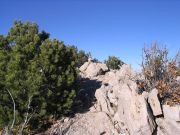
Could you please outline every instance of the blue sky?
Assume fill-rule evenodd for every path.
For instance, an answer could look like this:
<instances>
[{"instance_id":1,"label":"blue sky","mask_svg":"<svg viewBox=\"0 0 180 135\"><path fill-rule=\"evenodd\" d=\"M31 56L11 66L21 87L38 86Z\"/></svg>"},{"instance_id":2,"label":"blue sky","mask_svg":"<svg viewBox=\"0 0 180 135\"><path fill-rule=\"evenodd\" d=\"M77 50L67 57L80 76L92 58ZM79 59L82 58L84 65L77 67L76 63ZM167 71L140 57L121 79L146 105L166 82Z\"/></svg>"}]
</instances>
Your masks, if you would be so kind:
<instances>
[{"instance_id":1,"label":"blue sky","mask_svg":"<svg viewBox=\"0 0 180 135\"><path fill-rule=\"evenodd\" d=\"M110 55L115 55L127 63L132 65L136 70L141 62L142 49L145 44L149 45L153 42L157 42L161 45L166 45L170 51L170 57L175 55L179 48L180 40L180 0L1 0L0 3L1 6L0 11L0 34L6 35L12 25L14 20L21 20L24 22L28 20L32 22L36 22L39 26L40 30L44 30L50 33L52 38L56 38L65 42L66 44L75 45L80 49L91 52L92 56L102 61Z\"/></svg>"}]
</instances>

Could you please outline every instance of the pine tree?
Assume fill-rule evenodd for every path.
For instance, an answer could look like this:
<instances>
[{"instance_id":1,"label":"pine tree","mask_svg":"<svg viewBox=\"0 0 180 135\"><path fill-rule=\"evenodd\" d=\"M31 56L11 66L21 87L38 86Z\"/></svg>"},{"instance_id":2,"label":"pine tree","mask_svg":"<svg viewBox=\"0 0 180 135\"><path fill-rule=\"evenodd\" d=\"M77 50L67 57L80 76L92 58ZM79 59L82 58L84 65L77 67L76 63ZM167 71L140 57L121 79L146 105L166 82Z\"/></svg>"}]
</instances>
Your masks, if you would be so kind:
<instances>
[{"instance_id":1,"label":"pine tree","mask_svg":"<svg viewBox=\"0 0 180 135\"><path fill-rule=\"evenodd\" d=\"M109 56L107 60L106 59L104 63L109 67L107 68L114 69L120 69L120 67L125 63L118 58L114 56Z\"/></svg>"},{"instance_id":2,"label":"pine tree","mask_svg":"<svg viewBox=\"0 0 180 135\"><path fill-rule=\"evenodd\" d=\"M65 46L64 43L57 40L56 39L52 40L49 39L49 34L44 31L39 32L37 24L28 22L23 24L21 21L16 21L13 26L10 30L7 36L0 36L0 127L3 128L6 126L13 125L10 127L15 127L21 134L25 125L29 124L31 128L36 128L45 121L49 119L50 117L57 118L70 112L73 101L76 94L76 81L77 75L76 62L77 54L75 49L71 49Z\"/></svg>"}]
</instances>

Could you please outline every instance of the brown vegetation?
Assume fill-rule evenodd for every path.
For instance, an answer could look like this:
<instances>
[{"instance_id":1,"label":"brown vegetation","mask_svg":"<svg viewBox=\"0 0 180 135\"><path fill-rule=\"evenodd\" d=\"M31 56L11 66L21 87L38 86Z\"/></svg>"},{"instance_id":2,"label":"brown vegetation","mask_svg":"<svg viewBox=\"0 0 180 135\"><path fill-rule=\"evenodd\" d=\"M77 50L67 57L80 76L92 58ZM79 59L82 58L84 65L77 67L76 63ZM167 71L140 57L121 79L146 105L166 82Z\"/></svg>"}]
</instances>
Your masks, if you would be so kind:
<instances>
[{"instance_id":1,"label":"brown vegetation","mask_svg":"<svg viewBox=\"0 0 180 135\"><path fill-rule=\"evenodd\" d=\"M180 70L178 61L179 63L179 58L177 57L174 59L170 60L167 58L168 52L169 51L165 48L162 49L158 47L158 46L156 43L152 45L151 48L143 48L143 60L142 64L143 70L142 72L144 76L144 80L143 81L147 86L146 90L150 92L153 88L157 88L158 90L159 96L162 102L162 103L166 103L170 105L179 104L180 104L180 85L178 81L177 80L178 75L179 77Z\"/></svg>"}]
</instances>

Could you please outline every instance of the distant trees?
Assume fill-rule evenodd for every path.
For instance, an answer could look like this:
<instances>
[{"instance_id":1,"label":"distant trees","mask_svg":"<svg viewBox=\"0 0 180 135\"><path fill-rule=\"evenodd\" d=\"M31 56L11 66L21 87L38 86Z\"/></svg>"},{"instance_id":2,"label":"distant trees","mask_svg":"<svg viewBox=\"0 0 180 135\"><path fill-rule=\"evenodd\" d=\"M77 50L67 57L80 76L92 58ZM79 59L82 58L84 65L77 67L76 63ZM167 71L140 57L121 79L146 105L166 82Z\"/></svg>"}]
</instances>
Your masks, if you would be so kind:
<instances>
[{"instance_id":1,"label":"distant trees","mask_svg":"<svg viewBox=\"0 0 180 135\"><path fill-rule=\"evenodd\" d=\"M12 130L16 129L21 135L24 129L28 130L29 129L36 128L42 124L48 123L50 119L51 120L67 114L71 111L71 107L75 96L77 88L76 81L78 73L76 65L81 65L81 61L78 59L86 60L86 55L83 51L78 53L76 49L69 47L65 46L63 42L56 40L57 39L51 40L49 38L49 34L43 31L39 32L37 24L32 23L28 22L24 24L20 21L16 21L6 36L0 35L0 128L8 127L12 129Z\"/></svg>"},{"instance_id":2,"label":"distant trees","mask_svg":"<svg viewBox=\"0 0 180 135\"><path fill-rule=\"evenodd\" d=\"M109 67L107 68L114 69L120 69L120 67L125 63L118 58L114 56L109 56L107 60L104 61L104 63Z\"/></svg>"}]
</instances>

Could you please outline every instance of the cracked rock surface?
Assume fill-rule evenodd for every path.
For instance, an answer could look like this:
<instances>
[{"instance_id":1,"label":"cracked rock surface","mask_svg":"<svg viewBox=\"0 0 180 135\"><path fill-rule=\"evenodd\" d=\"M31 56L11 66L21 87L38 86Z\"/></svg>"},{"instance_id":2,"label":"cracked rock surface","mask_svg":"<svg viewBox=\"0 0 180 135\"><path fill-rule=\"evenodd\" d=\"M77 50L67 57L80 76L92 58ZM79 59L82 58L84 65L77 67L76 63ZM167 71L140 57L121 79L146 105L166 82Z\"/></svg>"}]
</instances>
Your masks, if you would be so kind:
<instances>
[{"instance_id":1,"label":"cracked rock surface","mask_svg":"<svg viewBox=\"0 0 180 135\"><path fill-rule=\"evenodd\" d=\"M123 65L120 70L109 70L105 64L92 62L91 59L80 68L82 79L86 79L88 84L83 89L87 97L88 101L93 101L88 99L94 98L97 100L90 106L89 106L88 110L82 113L78 113L72 118L65 118L56 122L47 132L47 134L56 135L180 135L180 107L179 105L171 107L167 105L161 105L158 96L157 89L153 89L150 93L144 91L141 95L137 93L137 86L135 82L131 78L135 78L135 73L129 65ZM100 86L93 85L88 81L95 82L100 82Z\"/></svg>"}]
</instances>

